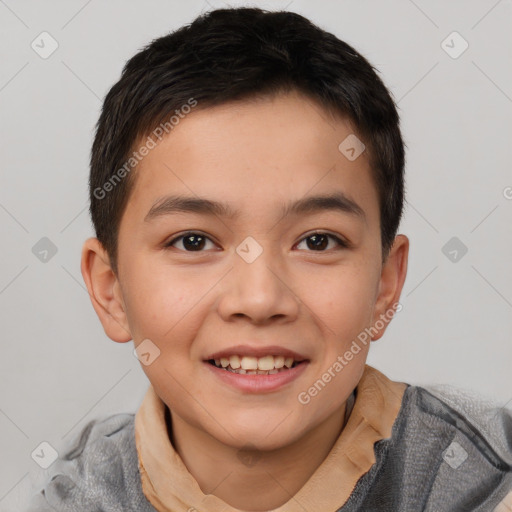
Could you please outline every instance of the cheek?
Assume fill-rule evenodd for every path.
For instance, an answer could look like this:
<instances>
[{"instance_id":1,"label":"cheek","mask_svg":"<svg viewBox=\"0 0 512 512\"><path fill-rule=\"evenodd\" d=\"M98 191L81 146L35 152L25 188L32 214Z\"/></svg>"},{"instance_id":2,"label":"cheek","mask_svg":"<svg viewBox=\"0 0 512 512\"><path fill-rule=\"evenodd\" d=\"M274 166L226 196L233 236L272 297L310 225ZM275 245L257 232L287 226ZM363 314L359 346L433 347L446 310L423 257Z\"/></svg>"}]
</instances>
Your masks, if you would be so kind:
<instances>
[{"instance_id":1,"label":"cheek","mask_svg":"<svg viewBox=\"0 0 512 512\"><path fill-rule=\"evenodd\" d=\"M160 272L138 273L138 278L130 283L128 293L127 314L132 335L137 342L148 339L157 345L161 351L156 366L164 368L176 375L181 375L189 361L198 358L196 340L200 329L204 328L204 323L210 309L207 293L212 286L211 280L199 275L194 276L168 268ZM150 373L157 370L146 366L145 371Z\"/></svg>"},{"instance_id":2,"label":"cheek","mask_svg":"<svg viewBox=\"0 0 512 512\"><path fill-rule=\"evenodd\" d=\"M317 293L312 303L313 309L329 329L330 335L345 341L351 340L371 321L374 301L374 286L372 278L368 278L369 273L358 272L351 269L346 269L337 275L326 281L326 286L322 287L322 293Z\"/></svg>"},{"instance_id":3,"label":"cheek","mask_svg":"<svg viewBox=\"0 0 512 512\"><path fill-rule=\"evenodd\" d=\"M125 302L127 318L135 338L139 337L161 339L190 311L197 300L193 291L195 287L189 282L183 282L178 274L171 277L155 272L138 272L131 274L132 278L125 291Z\"/></svg>"}]
</instances>

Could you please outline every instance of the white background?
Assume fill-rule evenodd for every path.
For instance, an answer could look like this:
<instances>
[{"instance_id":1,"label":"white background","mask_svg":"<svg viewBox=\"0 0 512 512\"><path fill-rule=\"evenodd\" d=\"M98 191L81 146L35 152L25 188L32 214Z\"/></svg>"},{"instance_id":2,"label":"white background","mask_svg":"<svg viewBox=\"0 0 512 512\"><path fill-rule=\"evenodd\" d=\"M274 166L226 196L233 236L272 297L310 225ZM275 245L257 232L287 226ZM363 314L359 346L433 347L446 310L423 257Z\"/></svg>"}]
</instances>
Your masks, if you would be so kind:
<instances>
[{"instance_id":1,"label":"white background","mask_svg":"<svg viewBox=\"0 0 512 512\"><path fill-rule=\"evenodd\" d=\"M33 473L43 472L29 456L43 440L60 450L91 419L119 412L136 412L149 384L132 352L133 343L117 344L107 338L93 310L80 273L80 252L83 241L93 234L87 210L88 157L102 98L118 78L125 61L151 40L192 21L201 11L227 5L219 1L107 1L103 0L33 1L0 0L0 224L2 244L0 274L1 348L0 365L0 508L8 511ZM298 12L352 45L372 62L398 102L407 150L407 205L400 231L411 239L408 275L402 297L403 310L393 320L384 337L372 345L368 362L391 378L417 385L449 384L477 392L503 406L512 400L512 199L511 151L512 101L512 5L510 0L460 0L326 1L231 2ZM48 59L42 59L30 46L43 30L49 32L60 46ZM467 50L455 60L440 45L455 30L470 44ZM443 246L455 235L469 250L458 262L452 262L442 252ZM44 264L31 251L42 237L50 238L58 252ZM457 51L462 41L452 38L447 41Z\"/></svg>"}]
</instances>

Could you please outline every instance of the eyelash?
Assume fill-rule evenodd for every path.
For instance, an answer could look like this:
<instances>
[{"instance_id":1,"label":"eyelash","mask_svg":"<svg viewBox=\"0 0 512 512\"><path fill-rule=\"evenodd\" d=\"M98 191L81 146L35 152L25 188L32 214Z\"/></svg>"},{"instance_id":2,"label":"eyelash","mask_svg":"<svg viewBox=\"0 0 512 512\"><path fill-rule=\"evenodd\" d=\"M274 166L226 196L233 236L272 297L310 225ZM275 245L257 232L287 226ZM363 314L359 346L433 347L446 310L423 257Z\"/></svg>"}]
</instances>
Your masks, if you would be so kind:
<instances>
[{"instance_id":1,"label":"eyelash","mask_svg":"<svg viewBox=\"0 0 512 512\"><path fill-rule=\"evenodd\" d=\"M339 246L341 248L347 249L350 248L350 243L346 241L335 235L331 233L320 231L315 231L302 238L298 243L300 243L305 240L315 235L324 235L334 240ZM198 235L212 242L213 242L210 238L200 232L190 231L172 239L163 246L166 248L170 248L175 243L179 240L191 235ZM202 250L196 251L179 250L182 252L192 253L197 252L206 252ZM311 250L309 252L329 252L325 250L316 251Z\"/></svg>"}]
</instances>

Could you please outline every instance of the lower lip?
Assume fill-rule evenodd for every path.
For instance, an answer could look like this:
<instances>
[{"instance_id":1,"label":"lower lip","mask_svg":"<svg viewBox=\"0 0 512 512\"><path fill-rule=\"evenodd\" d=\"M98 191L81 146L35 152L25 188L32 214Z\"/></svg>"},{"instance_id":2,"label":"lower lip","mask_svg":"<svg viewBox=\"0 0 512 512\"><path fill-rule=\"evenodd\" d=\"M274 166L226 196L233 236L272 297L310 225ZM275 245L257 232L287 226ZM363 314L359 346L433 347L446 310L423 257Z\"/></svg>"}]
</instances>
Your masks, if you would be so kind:
<instances>
[{"instance_id":1,"label":"lower lip","mask_svg":"<svg viewBox=\"0 0 512 512\"><path fill-rule=\"evenodd\" d=\"M207 362L204 363L212 372L226 383L242 391L252 393L261 393L275 391L296 379L303 373L308 364L306 360L292 368L278 372L279 373L266 375L260 374L254 374L250 375L244 374L239 374L219 368Z\"/></svg>"}]
</instances>

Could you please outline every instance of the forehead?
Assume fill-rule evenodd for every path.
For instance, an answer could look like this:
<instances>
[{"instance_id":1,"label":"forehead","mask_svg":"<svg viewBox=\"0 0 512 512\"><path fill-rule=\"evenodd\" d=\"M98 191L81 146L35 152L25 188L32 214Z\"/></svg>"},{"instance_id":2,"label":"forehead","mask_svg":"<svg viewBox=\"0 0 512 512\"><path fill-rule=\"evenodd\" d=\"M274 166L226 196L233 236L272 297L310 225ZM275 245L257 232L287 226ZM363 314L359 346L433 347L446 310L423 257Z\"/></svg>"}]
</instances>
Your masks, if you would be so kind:
<instances>
[{"instance_id":1,"label":"forehead","mask_svg":"<svg viewBox=\"0 0 512 512\"><path fill-rule=\"evenodd\" d=\"M350 161L338 147L348 138L356 136L350 121L333 117L315 102L295 91L277 96L240 101L202 109L200 105L189 114L182 117L171 133L163 138L138 164L128 210L144 218L152 207L168 194L207 198L232 205L237 214L249 215L276 207L283 211L283 205L311 194L341 192L362 208L369 219L377 213L378 198L365 153Z\"/></svg>"}]
</instances>

